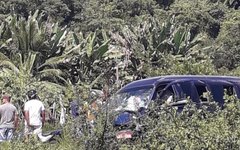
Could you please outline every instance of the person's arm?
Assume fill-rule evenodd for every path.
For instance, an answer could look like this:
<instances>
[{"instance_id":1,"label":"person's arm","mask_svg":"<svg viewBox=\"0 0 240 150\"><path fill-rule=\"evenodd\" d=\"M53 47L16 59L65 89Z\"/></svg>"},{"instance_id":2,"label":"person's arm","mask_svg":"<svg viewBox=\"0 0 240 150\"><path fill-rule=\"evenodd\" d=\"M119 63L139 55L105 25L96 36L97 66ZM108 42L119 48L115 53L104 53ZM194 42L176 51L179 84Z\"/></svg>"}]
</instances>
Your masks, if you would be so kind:
<instances>
[{"instance_id":1,"label":"person's arm","mask_svg":"<svg viewBox=\"0 0 240 150\"><path fill-rule=\"evenodd\" d=\"M19 113L15 112L14 117L14 128L17 129L19 124L19 121L18 114Z\"/></svg>"},{"instance_id":2,"label":"person's arm","mask_svg":"<svg viewBox=\"0 0 240 150\"><path fill-rule=\"evenodd\" d=\"M24 117L26 121L28 127L29 126L30 126L29 113L29 111L24 111Z\"/></svg>"},{"instance_id":3,"label":"person's arm","mask_svg":"<svg viewBox=\"0 0 240 150\"><path fill-rule=\"evenodd\" d=\"M28 127L29 126L30 126L29 111L29 107L27 103L25 103L24 108L24 117Z\"/></svg>"},{"instance_id":4,"label":"person's arm","mask_svg":"<svg viewBox=\"0 0 240 150\"><path fill-rule=\"evenodd\" d=\"M44 126L45 122L45 115L46 117L45 112L45 108L43 103L41 103L41 116L42 122L42 126Z\"/></svg>"},{"instance_id":5,"label":"person's arm","mask_svg":"<svg viewBox=\"0 0 240 150\"><path fill-rule=\"evenodd\" d=\"M45 110L42 110L41 112L42 122L42 126L44 126L45 122Z\"/></svg>"}]
</instances>

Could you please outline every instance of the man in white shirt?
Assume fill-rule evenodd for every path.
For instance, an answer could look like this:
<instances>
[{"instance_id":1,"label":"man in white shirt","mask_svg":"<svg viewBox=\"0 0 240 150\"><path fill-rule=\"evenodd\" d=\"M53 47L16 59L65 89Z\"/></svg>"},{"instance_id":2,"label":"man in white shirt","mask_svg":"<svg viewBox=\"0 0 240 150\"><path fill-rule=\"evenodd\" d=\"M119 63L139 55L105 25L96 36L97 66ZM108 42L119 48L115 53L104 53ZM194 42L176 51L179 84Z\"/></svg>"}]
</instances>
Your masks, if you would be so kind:
<instances>
[{"instance_id":1,"label":"man in white shirt","mask_svg":"<svg viewBox=\"0 0 240 150\"><path fill-rule=\"evenodd\" d=\"M44 124L45 120L45 108L43 104L39 99L36 91L35 90L31 90L27 92L27 95L29 99L30 100L26 102L24 106L25 127L25 134L27 139L29 138L27 137L31 134L37 135L39 139L43 142L45 142L49 140L52 136L52 135L47 136L43 136L42 133L42 128Z\"/></svg>"}]
</instances>

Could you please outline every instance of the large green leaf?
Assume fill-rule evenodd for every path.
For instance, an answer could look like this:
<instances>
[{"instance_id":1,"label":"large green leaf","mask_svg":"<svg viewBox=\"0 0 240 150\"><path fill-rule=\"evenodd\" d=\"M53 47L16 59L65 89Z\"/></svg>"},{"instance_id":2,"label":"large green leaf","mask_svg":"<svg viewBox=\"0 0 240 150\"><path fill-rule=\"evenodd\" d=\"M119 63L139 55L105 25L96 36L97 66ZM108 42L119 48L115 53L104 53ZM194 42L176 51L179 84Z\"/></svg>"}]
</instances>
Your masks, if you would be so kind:
<instances>
[{"instance_id":1,"label":"large green leaf","mask_svg":"<svg viewBox=\"0 0 240 150\"><path fill-rule=\"evenodd\" d=\"M5 67L10 69L15 73L19 73L19 70L17 66L14 66L16 65L11 62L12 61L7 60L2 61L0 62L0 66Z\"/></svg>"},{"instance_id":2,"label":"large green leaf","mask_svg":"<svg viewBox=\"0 0 240 150\"><path fill-rule=\"evenodd\" d=\"M111 40L108 40L102 44L95 52L94 50L93 57L94 55L94 60L100 59L108 50L109 45L110 41Z\"/></svg>"},{"instance_id":3,"label":"large green leaf","mask_svg":"<svg viewBox=\"0 0 240 150\"><path fill-rule=\"evenodd\" d=\"M0 53L0 62L5 60L9 60L9 59L6 55L1 52Z\"/></svg>"},{"instance_id":4,"label":"large green leaf","mask_svg":"<svg viewBox=\"0 0 240 150\"><path fill-rule=\"evenodd\" d=\"M174 37L173 36L173 41L175 48L176 52L175 50L175 54L179 54L180 52L180 46L184 41L185 43L185 39L187 32L185 29L179 28L175 34L173 35Z\"/></svg>"},{"instance_id":5,"label":"large green leaf","mask_svg":"<svg viewBox=\"0 0 240 150\"><path fill-rule=\"evenodd\" d=\"M93 52L95 39L96 39L96 32L92 33L94 34L91 33L87 38L87 44L86 42L87 46L87 56L90 58Z\"/></svg>"}]
</instances>

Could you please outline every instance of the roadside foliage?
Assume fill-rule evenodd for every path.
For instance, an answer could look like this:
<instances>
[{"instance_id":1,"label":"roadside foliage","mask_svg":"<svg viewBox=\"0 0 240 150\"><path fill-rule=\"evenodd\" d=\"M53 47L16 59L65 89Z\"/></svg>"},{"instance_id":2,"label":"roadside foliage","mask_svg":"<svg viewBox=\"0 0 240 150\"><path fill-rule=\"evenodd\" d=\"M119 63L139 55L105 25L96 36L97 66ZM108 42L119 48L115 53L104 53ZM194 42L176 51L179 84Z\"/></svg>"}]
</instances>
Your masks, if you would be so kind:
<instances>
[{"instance_id":1,"label":"roadside foliage","mask_svg":"<svg viewBox=\"0 0 240 150\"><path fill-rule=\"evenodd\" d=\"M104 92L104 98L108 100L110 96L123 86L132 81L149 77L174 74L227 75L240 76L240 70L240 2L236 0L197 0L193 1L185 0L127 0L123 1L113 0L51 0L47 1L41 0L1 0L0 5L0 87L1 93L11 93L13 101L20 111L27 99L26 92L31 89L36 89L47 108L55 106L55 125L49 124L44 129L64 128L64 137L56 144L44 144L34 141L28 145L28 149L78 149L195 149L239 149L240 143L239 138L239 100L230 97L225 109L218 109L216 104L211 105L217 110L213 113L209 113L205 108L197 109L190 103L181 114L177 114L173 108L167 108L160 110L152 104L155 111L151 112L142 120L146 125L146 133L139 139L121 141L112 138L112 127L108 124L109 112L105 109L100 108L94 129L89 130L89 125L86 120L86 115L83 111L78 120L72 119L70 113L70 104L74 99L81 105L92 103L93 98L91 94L93 88ZM17 139L11 143L0 143L0 149L26 149L26 144ZM59 124L61 108L66 108L66 123L63 128ZM81 130L81 136L75 137L73 126Z\"/></svg>"}]
</instances>

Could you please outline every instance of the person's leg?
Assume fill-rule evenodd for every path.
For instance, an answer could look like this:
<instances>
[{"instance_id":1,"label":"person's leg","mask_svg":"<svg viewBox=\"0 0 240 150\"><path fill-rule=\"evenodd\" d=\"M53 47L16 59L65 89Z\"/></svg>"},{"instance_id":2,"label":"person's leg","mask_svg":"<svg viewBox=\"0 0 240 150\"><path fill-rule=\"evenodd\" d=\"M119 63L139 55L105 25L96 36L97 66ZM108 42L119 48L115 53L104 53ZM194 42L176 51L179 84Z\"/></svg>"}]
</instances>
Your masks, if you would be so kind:
<instances>
[{"instance_id":1,"label":"person's leg","mask_svg":"<svg viewBox=\"0 0 240 150\"><path fill-rule=\"evenodd\" d=\"M1 128L0 131L0 142L2 142L6 140L6 134L5 136L6 130L6 128Z\"/></svg>"},{"instance_id":2,"label":"person's leg","mask_svg":"<svg viewBox=\"0 0 240 150\"><path fill-rule=\"evenodd\" d=\"M8 141L12 140L14 131L13 129L9 128L8 130L7 128L6 135L6 140Z\"/></svg>"},{"instance_id":3,"label":"person's leg","mask_svg":"<svg viewBox=\"0 0 240 150\"><path fill-rule=\"evenodd\" d=\"M32 130L30 126L29 128L26 124L24 127L24 130L25 142L28 142L29 140L29 135L32 134Z\"/></svg>"}]
</instances>

